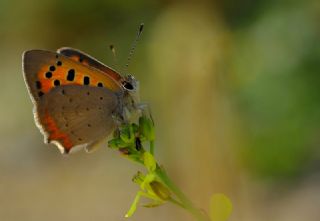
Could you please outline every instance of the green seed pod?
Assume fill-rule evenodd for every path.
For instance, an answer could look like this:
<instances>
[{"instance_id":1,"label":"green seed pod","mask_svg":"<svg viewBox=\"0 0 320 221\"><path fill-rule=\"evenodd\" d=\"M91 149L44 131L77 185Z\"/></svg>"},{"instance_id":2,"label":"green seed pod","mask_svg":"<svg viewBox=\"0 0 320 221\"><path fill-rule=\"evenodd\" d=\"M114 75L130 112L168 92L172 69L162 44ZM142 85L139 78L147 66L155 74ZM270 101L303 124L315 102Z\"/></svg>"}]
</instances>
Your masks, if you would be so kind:
<instances>
[{"instance_id":1,"label":"green seed pod","mask_svg":"<svg viewBox=\"0 0 320 221\"><path fill-rule=\"evenodd\" d=\"M165 201L169 199L171 194L170 193L170 192L167 187L166 187L161 183L157 181L152 181L150 184L151 187L154 193L161 199Z\"/></svg>"}]
</instances>

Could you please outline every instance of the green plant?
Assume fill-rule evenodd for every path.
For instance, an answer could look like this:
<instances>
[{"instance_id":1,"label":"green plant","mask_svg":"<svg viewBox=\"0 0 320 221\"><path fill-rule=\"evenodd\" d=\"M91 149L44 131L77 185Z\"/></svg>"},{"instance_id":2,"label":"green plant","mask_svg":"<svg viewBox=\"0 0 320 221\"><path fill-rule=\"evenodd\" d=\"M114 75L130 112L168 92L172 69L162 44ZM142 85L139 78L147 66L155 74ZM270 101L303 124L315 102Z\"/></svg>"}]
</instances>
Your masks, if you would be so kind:
<instances>
[{"instance_id":1,"label":"green plant","mask_svg":"<svg viewBox=\"0 0 320 221\"><path fill-rule=\"evenodd\" d=\"M150 208L158 206L168 202L170 202L184 209L189 212L199 221L223 221L227 219L232 209L232 205L229 199L222 194L216 194L211 197L210 208L210 215L208 215L200 209L194 206L194 205L187 197L172 181L167 174L163 166L156 162L154 155L154 147L155 133L154 124L151 118L144 115L139 118L138 124L134 123L122 125L119 129L114 132L114 138L108 142L109 147L120 151L124 157L144 166L147 169L145 174L139 171L137 173L133 178L133 182L139 185L140 189L137 193L133 202L125 217L130 217L135 212L140 199L143 197L150 199L150 203L143 206ZM148 150L144 147L147 145L149 146Z\"/></svg>"}]
</instances>

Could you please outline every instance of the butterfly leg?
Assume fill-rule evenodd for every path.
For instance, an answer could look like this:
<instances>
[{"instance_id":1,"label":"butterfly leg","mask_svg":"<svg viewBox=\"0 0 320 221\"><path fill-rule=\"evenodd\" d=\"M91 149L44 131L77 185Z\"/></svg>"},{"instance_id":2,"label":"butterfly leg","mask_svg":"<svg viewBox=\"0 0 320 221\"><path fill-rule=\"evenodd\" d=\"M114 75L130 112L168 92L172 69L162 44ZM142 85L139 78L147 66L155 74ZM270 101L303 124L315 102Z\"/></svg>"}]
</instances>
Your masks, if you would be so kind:
<instances>
[{"instance_id":1,"label":"butterfly leg","mask_svg":"<svg viewBox=\"0 0 320 221\"><path fill-rule=\"evenodd\" d=\"M112 116L113 120L116 126L116 128L120 127L122 124L126 123L126 121L123 117L123 116L117 114L117 115L115 114L113 115Z\"/></svg>"}]
</instances>

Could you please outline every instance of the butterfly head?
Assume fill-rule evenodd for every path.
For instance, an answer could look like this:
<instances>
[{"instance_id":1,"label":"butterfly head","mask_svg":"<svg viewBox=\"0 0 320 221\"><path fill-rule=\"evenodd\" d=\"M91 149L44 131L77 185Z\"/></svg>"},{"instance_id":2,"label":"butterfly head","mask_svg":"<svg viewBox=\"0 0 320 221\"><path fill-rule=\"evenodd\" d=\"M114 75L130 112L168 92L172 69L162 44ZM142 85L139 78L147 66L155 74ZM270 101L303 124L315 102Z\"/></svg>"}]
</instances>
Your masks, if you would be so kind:
<instances>
[{"instance_id":1,"label":"butterfly head","mask_svg":"<svg viewBox=\"0 0 320 221\"><path fill-rule=\"evenodd\" d=\"M132 106L133 108L137 106L140 102L139 93L139 81L136 80L133 75L129 74L124 77L123 76L122 86L124 90L128 96L131 101L129 102Z\"/></svg>"},{"instance_id":2,"label":"butterfly head","mask_svg":"<svg viewBox=\"0 0 320 221\"><path fill-rule=\"evenodd\" d=\"M124 77L124 79L122 83L123 88L130 93L130 92L134 92L138 91L139 82L135 79L133 75L129 74L128 75Z\"/></svg>"}]
</instances>

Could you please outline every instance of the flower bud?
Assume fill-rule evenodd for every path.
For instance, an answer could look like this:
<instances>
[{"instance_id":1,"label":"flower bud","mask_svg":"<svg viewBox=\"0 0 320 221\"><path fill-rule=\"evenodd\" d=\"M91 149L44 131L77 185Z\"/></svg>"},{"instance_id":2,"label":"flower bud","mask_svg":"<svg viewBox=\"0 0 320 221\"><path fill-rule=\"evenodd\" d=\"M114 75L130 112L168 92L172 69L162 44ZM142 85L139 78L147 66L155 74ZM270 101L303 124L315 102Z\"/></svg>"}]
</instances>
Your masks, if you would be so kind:
<instances>
[{"instance_id":1,"label":"flower bud","mask_svg":"<svg viewBox=\"0 0 320 221\"><path fill-rule=\"evenodd\" d=\"M132 144L134 142L135 138L132 125L126 125L120 132L120 137L125 143Z\"/></svg>"},{"instance_id":2,"label":"flower bud","mask_svg":"<svg viewBox=\"0 0 320 221\"><path fill-rule=\"evenodd\" d=\"M144 182L145 177L139 170L137 173L132 179L133 182L139 185L142 184L143 180Z\"/></svg>"},{"instance_id":3,"label":"flower bud","mask_svg":"<svg viewBox=\"0 0 320 221\"><path fill-rule=\"evenodd\" d=\"M139 118L139 124L140 134L146 138L147 140L152 141L155 139L154 128L154 126L152 120L147 118L144 116L143 116Z\"/></svg>"},{"instance_id":4,"label":"flower bud","mask_svg":"<svg viewBox=\"0 0 320 221\"><path fill-rule=\"evenodd\" d=\"M108 146L111 148L117 149L126 147L128 146L123 140L119 138L116 138L108 141Z\"/></svg>"}]
</instances>

